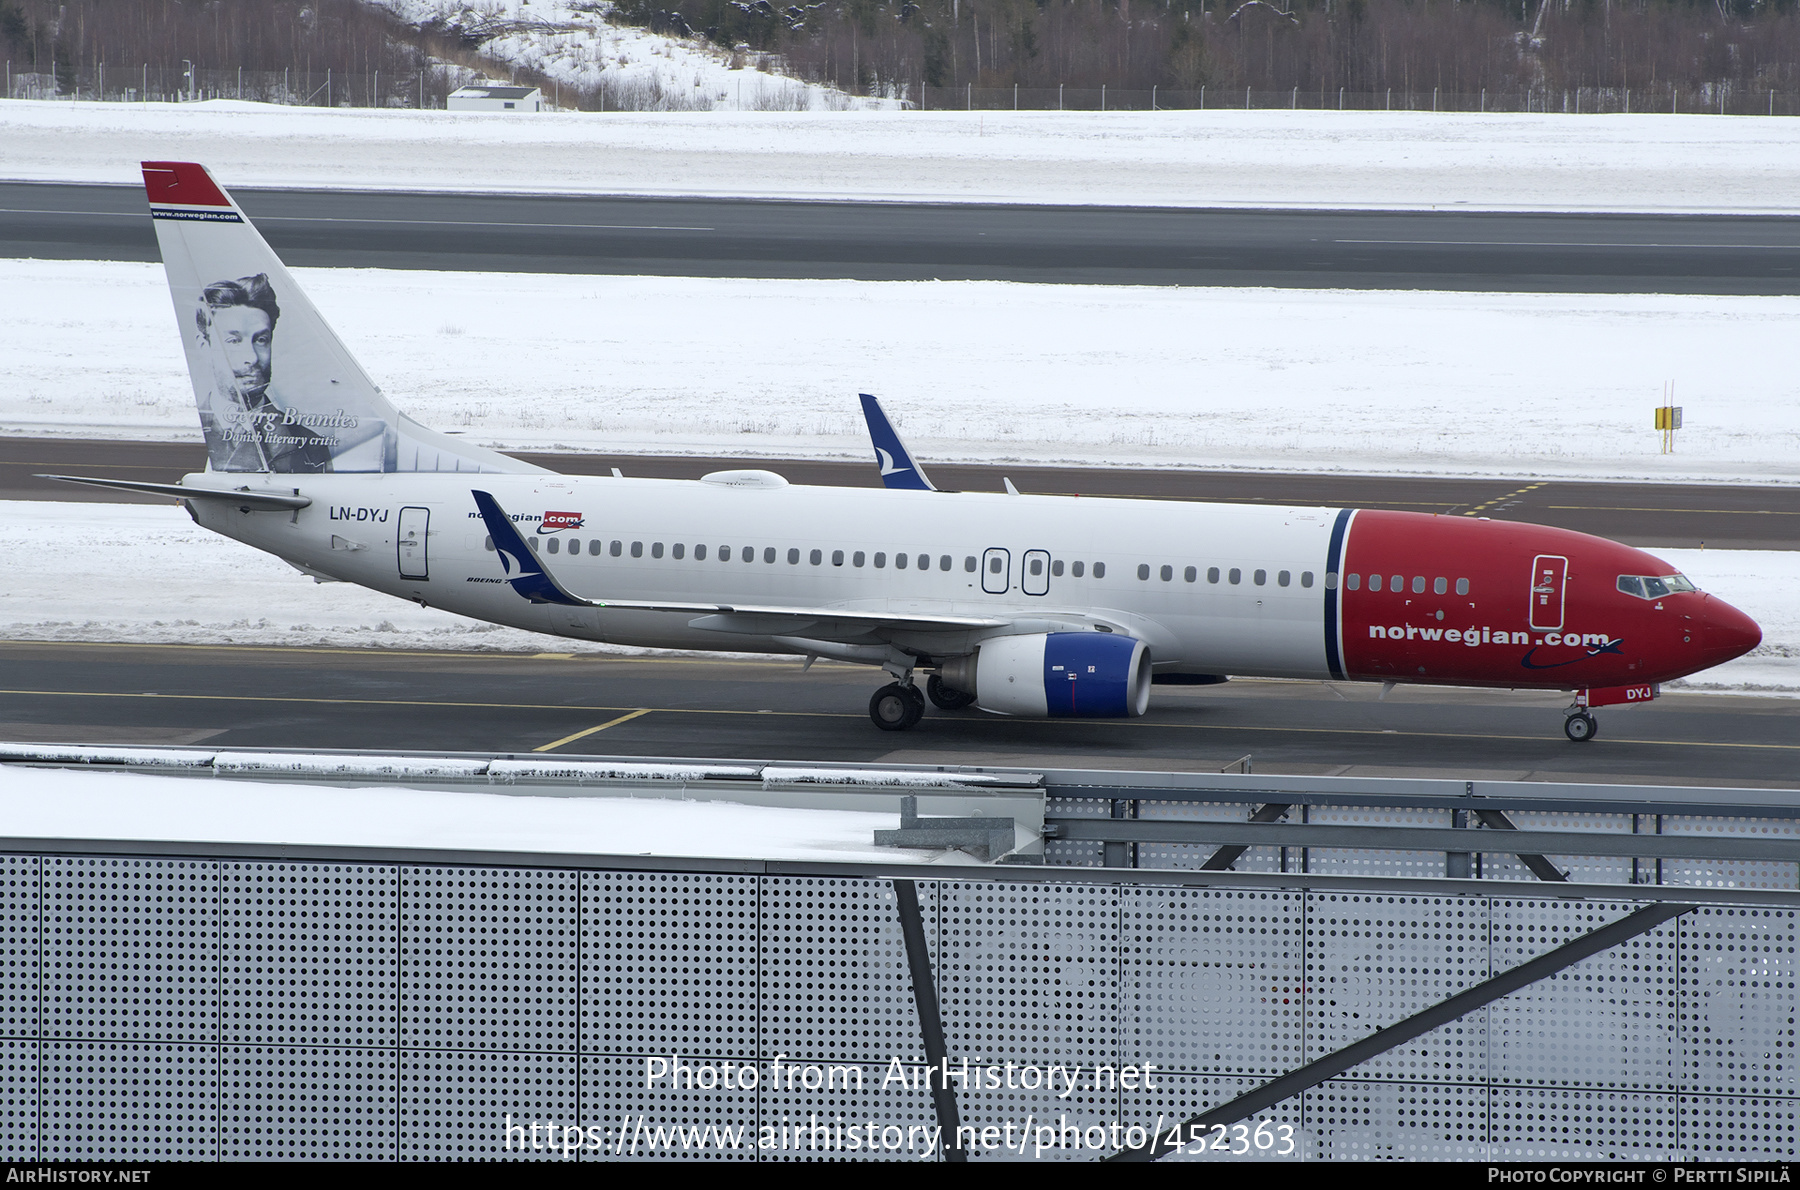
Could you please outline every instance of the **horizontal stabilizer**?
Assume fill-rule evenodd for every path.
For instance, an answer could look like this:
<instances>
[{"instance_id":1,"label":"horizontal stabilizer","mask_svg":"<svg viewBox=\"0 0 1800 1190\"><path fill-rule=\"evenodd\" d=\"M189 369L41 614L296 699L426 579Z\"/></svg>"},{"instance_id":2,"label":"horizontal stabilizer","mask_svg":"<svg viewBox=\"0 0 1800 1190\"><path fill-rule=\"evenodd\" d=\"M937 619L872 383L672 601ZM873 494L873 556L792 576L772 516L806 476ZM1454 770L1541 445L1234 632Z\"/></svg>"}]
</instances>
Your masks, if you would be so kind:
<instances>
[{"instance_id":1,"label":"horizontal stabilizer","mask_svg":"<svg viewBox=\"0 0 1800 1190\"><path fill-rule=\"evenodd\" d=\"M262 511L290 511L306 508L312 504L311 498L291 492L285 493L247 487L232 489L210 489L186 485L42 474L33 477L126 491L168 496L180 499L206 499L217 500Z\"/></svg>"},{"instance_id":2,"label":"horizontal stabilizer","mask_svg":"<svg viewBox=\"0 0 1800 1190\"><path fill-rule=\"evenodd\" d=\"M869 394L859 394L875 452L881 477L885 486L892 489L923 490L937 490L906 448L876 398Z\"/></svg>"}]
</instances>

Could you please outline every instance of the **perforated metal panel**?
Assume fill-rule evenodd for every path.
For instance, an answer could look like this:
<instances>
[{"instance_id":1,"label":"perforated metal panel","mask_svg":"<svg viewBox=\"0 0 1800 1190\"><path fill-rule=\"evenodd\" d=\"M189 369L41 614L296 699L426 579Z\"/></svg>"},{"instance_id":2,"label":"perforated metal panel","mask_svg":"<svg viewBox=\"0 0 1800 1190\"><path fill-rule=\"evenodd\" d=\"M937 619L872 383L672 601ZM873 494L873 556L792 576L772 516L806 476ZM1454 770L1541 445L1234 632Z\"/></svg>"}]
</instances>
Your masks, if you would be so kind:
<instances>
[{"instance_id":1,"label":"perforated metal panel","mask_svg":"<svg viewBox=\"0 0 1800 1190\"><path fill-rule=\"evenodd\" d=\"M1261 1087L1268 1079L1204 1075L1165 1075L1157 1073L1154 1089L1121 1092L1123 1118L1167 1137L1172 1131L1183 1147L1160 1159L1165 1162L1233 1163L1242 1162L1296 1162L1316 1155L1316 1146L1306 1122L1301 1096L1294 1096L1243 1121L1243 1131L1234 1126L1197 1131L1184 1126L1186 1120ZM1257 1134L1259 1127L1265 1130L1263 1137Z\"/></svg>"},{"instance_id":2,"label":"perforated metal panel","mask_svg":"<svg viewBox=\"0 0 1800 1190\"><path fill-rule=\"evenodd\" d=\"M1113 1077L1103 1077L1096 1090L1094 1066L1083 1062L1074 1090L1064 1094L1067 1085L1051 1071L1059 1064L1054 1050L1046 1049L1012 1075L1021 1081L1034 1070L1046 1085L1055 1078L1055 1090L1048 1085L1006 1087L1004 1066L1000 1074L1001 1086L987 1086L959 1095L963 1123L974 1130L975 1145L964 1145L971 1161L1091 1161L1115 1150L1113 1125L1121 1122L1120 1090ZM1104 1148L1087 1147L1088 1130L1097 1127L1104 1131ZM1104 1065L1116 1073L1117 1065L1107 1061Z\"/></svg>"},{"instance_id":3,"label":"perforated metal panel","mask_svg":"<svg viewBox=\"0 0 1800 1190\"><path fill-rule=\"evenodd\" d=\"M1800 1149L1800 1102L1792 1099L1710 1096L1682 1096L1679 1104L1683 1158L1702 1162L1779 1160L1791 1161Z\"/></svg>"},{"instance_id":4,"label":"perforated metal panel","mask_svg":"<svg viewBox=\"0 0 1800 1190\"><path fill-rule=\"evenodd\" d=\"M186 859L47 857L43 866L43 1032L46 1037L215 1041L217 1037L219 979L218 863Z\"/></svg>"},{"instance_id":5,"label":"perforated metal panel","mask_svg":"<svg viewBox=\"0 0 1800 1190\"><path fill-rule=\"evenodd\" d=\"M398 990L398 869L391 867L266 863L225 863L221 873L222 1036L225 1040L362 1046L393 1043Z\"/></svg>"},{"instance_id":6,"label":"perforated metal panel","mask_svg":"<svg viewBox=\"0 0 1800 1190\"><path fill-rule=\"evenodd\" d=\"M863 1065L831 1064L794 1069L798 1064L784 1064L777 1078L765 1065L760 1114L765 1127L774 1130L771 1139L781 1143L760 1153L761 1160L936 1160L941 1134L935 1133L936 1119L925 1080L924 1067L873 1063Z\"/></svg>"},{"instance_id":7,"label":"perforated metal panel","mask_svg":"<svg viewBox=\"0 0 1800 1190\"><path fill-rule=\"evenodd\" d=\"M818 877L765 877L759 952L764 1054L771 1060L782 1053L791 1058L883 1062L898 1055L904 1062L925 1060L892 883L885 880ZM917 890L928 939L936 933L937 907L933 889L928 883Z\"/></svg>"},{"instance_id":8,"label":"perforated metal panel","mask_svg":"<svg viewBox=\"0 0 1800 1190\"><path fill-rule=\"evenodd\" d=\"M218 1049L217 1045L137 1043L102 1041L46 1041L42 1043L42 1134L41 1160L215 1160L218 1156Z\"/></svg>"},{"instance_id":9,"label":"perforated metal panel","mask_svg":"<svg viewBox=\"0 0 1800 1190\"><path fill-rule=\"evenodd\" d=\"M559 1150L532 1147L531 1123L581 1126L577 1111L577 1072L575 1055L536 1053L402 1050L399 1063L399 1156L403 1160L563 1159ZM508 1148L508 1119L523 1132L511 1134L513 1148Z\"/></svg>"},{"instance_id":10,"label":"perforated metal panel","mask_svg":"<svg viewBox=\"0 0 1800 1190\"><path fill-rule=\"evenodd\" d=\"M0 1037L35 1037L39 1035L40 991L40 859L35 856L0 856Z\"/></svg>"},{"instance_id":11,"label":"perforated metal panel","mask_svg":"<svg viewBox=\"0 0 1800 1190\"><path fill-rule=\"evenodd\" d=\"M40 1089L38 1073L40 1057L38 1040L0 1040L0 1161L36 1160L38 1155Z\"/></svg>"},{"instance_id":12,"label":"perforated metal panel","mask_svg":"<svg viewBox=\"0 0 1800 1190\"><path fill-rule=\"evenodd\" d=\"M1489 973L1487 904L1483 900L1445 897L1363 896L1325 893L1310 898L1307 1037L1309 1058L1333 1052L1444 1000L1486 979ZM1477 1010L1358 1066L1356 1073L1362 1077L1457 1082L1485 1080L1488 1062L1486 1010Z\"/></svg>"},{"instance_id":13,"label":"perforated metal panel","mask_svg":"<svg viewBox=\"0 0 1800 1190\"><path fill-rule=\"evenodd\" d=\"M1122 1061L1136 1066L1149 1062L1166 1071L1275 1075L1303 1064L1305 898L1300 893L1178 889L1137 889L1124 899L1122 985Z\"/></svg>"},{"instance_id":14,"label":"perforated metal panel","mask_svg":"<svg viewBox=\"0 0 1800 1190\"><path fill-rule=\"evenodd\" d=\"M401 872L401 1040L404 1045L425 1048L552 1050L574 1052L577 1043L578 875L573 872L519 869L408 867Z\"/></svg>"},{"instance_id":15,"label":"perforated metal panel","mask_svg":"<svg viewBox=\"0 0 1800 1190\"><path fill-rule=\"evenodd\" d=\"M941 882L939 990L948 1050L984 1061L1030 1061L1051 1053L1064 1063L1113 1064L1118 1055L1119 899L1115 888L1103 885L1015 884L997 882Z\"/></svg>"},{"instance_id":16,"label":"perforated metal panel","mask_svg":"<svg viewBox=\"0 0 1800 1190\"><path fill-rule=\"evenodd\" d=\"M1796 1032L1800 1025L1800 1000L1796 987L1800 968L1800 924L1792 911L1702 906L1681 921L1680 1029L1684 1052L1682 1082L1688 1089L1723 1093L1796 1095L1800 1091Z\"/></svg>"},{"instance_id":17,"label":"perforated metal panel","mask_svg":"<svg viewBox=\"0 0 1800 1190\"><path fill-rule=\"evenodd\" d=\"M1678 1155L1674 1096L1624 1092L1495 1086L1491 1098L1491 1158L1498 1161L1548 1161L1595 1160L1666 1161Z\"/></svg>"},{"instance_id":18,"label":"perforated metal panel","mask_svg":"<svg viewBox=\"0 0 1800 1190\"><path fill-rule=\"evenodd\" d=\"M766 1072L756 1069L747 1077L740 1066L702 1060L647 1066L670 1057L666 1055L582 1056L580 1064L582 1122L589 1130L582 1138L581 1160L643 1160L653 1156L663 1159L748 1161L757 1159L759 1151L759 1082Z\"/></svg>"},{"instance_id":19,"label":"perforated metal panel","mask_svg":"<svg viewBox=\"0 0 1800 1190\"><path fill-rule=\"evenodd\" d=\"M1673 1087L1675 1075L1675 972L1678 960L1676 924L1670 922L1497 1001L1490 1008L1491 1066L1495 1083L1658 1089ZM1497 974L1625 916L1638 906L1595 902L1577 903L1495 898L1492 906L1493 968Z\"/></svg>"},{"instance_id":20,"label":"perforated metal panel","mask_svg":"<svg viewBox=\"0 0 1800 1190\"><path fill-rule=\"evenodd\" d=\"M1305 1093L1305 1114L1309 1130L1316 1138L1316 1156L1329 1160L1434 1161L1476 1161L1489 1159L1487 1085L1343 1080L1331 1080Z\"/></svg>"},{"instance_id":21,"label":"perforated metal panel","mask_svg":"<svg viewBox=\"0 0 1800 1190\"><path fill-rule=\"evenodd\" d=\"M647 1053L757 1060L759 1055L757 962L760 883L756 877L740 875L589 872L582 875L582 1050L591 1053Z\"/></svg>"},{"instance_id":22,"label":"perforated metal panel","mask_svg":"<svg viewBox=\"0 0 1800 1190\"><path fill-rule=\"evenodd\" d=\"M220 1085L220 1157L229 1160L392 1160L396 1154L397 1092L397 1056L394 1050L276 1047L228 1045L221 1048Z\"/></svg>"},{"instance_id":23,"label":"perforated metal panel","mask_svg":"<svg viewBox=\"0 0 1800 1190\"><path fill-rule=\"evenodd\" d=\"M1061 866L1096 867L1103 865L1103 844L1097 842L1045 839L1045 863ZM1045 815L1060 817L1105 818L1110 816L1110 802L1100 799L1047 797L1045 804Z\"/></svg>"}]
</instances>

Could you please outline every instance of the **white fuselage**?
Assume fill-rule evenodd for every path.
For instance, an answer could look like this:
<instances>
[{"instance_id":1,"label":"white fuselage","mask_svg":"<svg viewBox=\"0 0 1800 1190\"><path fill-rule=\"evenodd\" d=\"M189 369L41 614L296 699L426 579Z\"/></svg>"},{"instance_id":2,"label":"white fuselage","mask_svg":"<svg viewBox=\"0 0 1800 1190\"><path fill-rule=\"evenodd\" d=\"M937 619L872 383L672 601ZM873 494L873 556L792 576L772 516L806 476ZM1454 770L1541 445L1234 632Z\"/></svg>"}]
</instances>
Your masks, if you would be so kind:
<instances>
[{"instance_id":1,"label":"white fuselage","mask_svg":"<svg viewBox=\"0 0 1800 1190\"><path fill-rule=\"evenodd\" d=\"M1326 678L1325 578L1336 510L1072 497L788 486L727 486L711 482L533 474L471 476L419 474L270 477L269 490L295 490L314 501L298 513L241 510L195 500L199 523L321 574L475 618L566 637L672 649L794 653L803 629L771 623L700 627L695 613L532 604L509 587L470 493L476 487L493 494L565 589L585 599L740 604L1006 617L1011 631L1106 626L1146 641L1156 668L1201 673ZM877 628L858 640L942 656L967 652L993 629L901 633ZM218 488L225 476L202 474L184 482Z\"/></svg>"}]
</instances>

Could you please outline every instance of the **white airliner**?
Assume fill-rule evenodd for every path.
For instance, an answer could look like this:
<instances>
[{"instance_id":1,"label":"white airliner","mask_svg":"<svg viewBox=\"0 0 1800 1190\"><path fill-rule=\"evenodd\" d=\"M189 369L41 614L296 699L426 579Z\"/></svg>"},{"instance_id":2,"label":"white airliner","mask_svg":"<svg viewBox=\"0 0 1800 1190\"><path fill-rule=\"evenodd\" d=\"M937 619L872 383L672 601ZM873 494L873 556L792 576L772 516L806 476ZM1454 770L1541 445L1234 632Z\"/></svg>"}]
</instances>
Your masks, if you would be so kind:
<instances>
[{"instance_id":1,"label":"white airliner","mask_svg":"<svg viewBox=\"0 0 1800 1190\"><path fill-rule=\"evenodd\" d=\"M199 164L147 162L143 173L209 452L209 468L173 485L82 479L78 482L179 496L197 523L280 557L317 579L344 581L480 619L564 637L670 649L781 653L870 664L890 676L869 703L879 728L909 729L925 711L916 673L937 705L1032 717L1141 716L1155 681L1204 682L1239 675L1570 690L1577 694L1564 722L1571 740L1593 737L1592 706L1654 698L1658 683L1725 662L1760 642L1757 625L1649 553L1560 529L1456 517L1341 509L937 492L874 406L869 412L884 489L794 486L767 470L726 471L690 481L560 475L428 430L397 412L351 357L234 202Z\"/></svg>"}]
</instances>

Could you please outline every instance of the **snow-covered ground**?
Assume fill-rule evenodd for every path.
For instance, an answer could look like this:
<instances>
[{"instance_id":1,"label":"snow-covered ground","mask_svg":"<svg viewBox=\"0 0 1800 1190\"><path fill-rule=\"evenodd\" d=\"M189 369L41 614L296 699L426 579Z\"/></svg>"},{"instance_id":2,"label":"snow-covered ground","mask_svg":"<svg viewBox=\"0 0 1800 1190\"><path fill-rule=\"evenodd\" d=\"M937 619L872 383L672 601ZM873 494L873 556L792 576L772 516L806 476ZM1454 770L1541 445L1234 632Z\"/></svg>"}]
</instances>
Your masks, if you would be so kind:
<instances>
[{"instance_id":1,"label":"snow-covered ground","mask_svg":"<svg viewBox=\"0 0 1800 1190\"><path fill-rule=\"evenodd\" d=\"M0 783L0 818L9 836L390 847L547 853L727 857L845 862L923 863L942 854L873 846L873 831L896 826L893 813L797 809L626 797L545 797L381 787L346 787L8 766Z\"/></svg>"},{"instance_id":2,"label":"snow-covered ground","mask_svg":"<svg viewBox=\"0 0 1800 1190\"><path fill-rule=\"evenodd\" d=\"M624 651L490 625L346 584L316 584L276 558L199 528L175 506L0 501L0 557L32 560L9 570L0 585L0 639L369 647L424 649L589 652ZM1658 550L1658 555L1706 589L1746 611L1762 625L1766 641L1752 654L1683 683L1702 688L1800 693L1800 563L1800 551Z\"/></svg>"},{"instance_id":3,"label":"snow-covered ground","mask_svg":"<svg viewBox=\"0 0 1800 1190\"><path fill-rule=\"evenodd\" d=\"M536 71L574 92L601 90L630 99L630 106L669 111L808 110L831 111L884 106L881 100L858 100L833 89L783 77L763 54L733 52L697 37L657 34L641 28L608 24L603 16L612 6L602 0L585 0L577 5L558 0L370 0L410 24L462 29L472 36L498 33L482 42L480 53L516 67ZM546 98L555 101L558 91L546 87Z\"/></svg>"},{"instance_id":4,"label":"snow-covered ground","mask_svg":"<svg viewBox=\"0 0 1800 1190\"><path fill-rule=\"evenodd\" d=\"M504 447L863 458L870 452L855 393L879 393L920 459L983 459L1492 475L1505 482L1531 475L1794 482L1800 474L1800 377L1786 347L1800 337L1800 298L1525 295L1024 285L1011 283L727 280L297 269L303 285L373 377L403 409L424 423ZM160 265L127 263L0 261L0 344L8 383L0 387L0 433L197 439L197 418ZM1686 413L1676 455L1661 455L1652 413L1669 378Z\"/></svg>"},{"instance_id":5,"label":"snow-covered ground","mask_svg":"<svg viewBox=\"0 0 1800 1190\"><path fill-rule=\"evenodd\" d=\"M0 179L137 183L139 160L192 160L207 163L226 185L409 188L1186 206L1251 206L1773 212L1800 211L1800 119L1654 115L1617 116L1258 111L1152 112L785 112L485 114L275 107L225 101L188 105L0 100Z\"/></svg>"}]
</instances>

